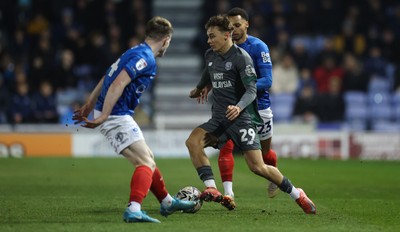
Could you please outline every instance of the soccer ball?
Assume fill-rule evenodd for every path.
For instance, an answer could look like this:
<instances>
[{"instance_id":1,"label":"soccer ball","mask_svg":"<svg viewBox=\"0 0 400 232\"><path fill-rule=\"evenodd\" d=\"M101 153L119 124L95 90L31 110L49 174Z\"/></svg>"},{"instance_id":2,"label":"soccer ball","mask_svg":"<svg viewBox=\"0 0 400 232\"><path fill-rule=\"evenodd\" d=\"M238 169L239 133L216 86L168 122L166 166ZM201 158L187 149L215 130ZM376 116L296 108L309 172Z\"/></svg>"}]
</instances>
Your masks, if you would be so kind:
<instances>
[{"instance_id":1,"label":"soccer ball","mask_svg":"<svg viewBox=\"0 0 400 232\"><path fill-rule=\"evenodd\" d=\"M178 199L197 202L194 208L187 210L183 210L184 213L194 213L198 212L201 208L203 203L200 199L201 192L195 187L193 186L188 186L179 190L178 193L174 196Z\"/></svg>"}]
</instances>

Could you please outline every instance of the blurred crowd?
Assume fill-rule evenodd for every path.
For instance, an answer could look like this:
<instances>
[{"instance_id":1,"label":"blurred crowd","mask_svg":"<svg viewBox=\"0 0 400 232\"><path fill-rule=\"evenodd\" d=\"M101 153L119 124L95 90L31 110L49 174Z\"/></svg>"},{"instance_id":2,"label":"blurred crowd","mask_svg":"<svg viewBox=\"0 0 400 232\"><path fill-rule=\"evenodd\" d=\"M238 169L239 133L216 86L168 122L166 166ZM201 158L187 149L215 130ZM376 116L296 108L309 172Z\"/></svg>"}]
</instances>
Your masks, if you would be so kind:
<instances>
[{"instance_id":1,"label":"blurred crowd","mask_svg":"<svg viewBox=\"0 0 400 232\"><path fill-rule=\"evenodd\" d=\"M269 46L273 63L272 108L277 115L273 118L278 120L281 112L279 104L292 104L292 109L288 111L290 120L297 120L303 122L341 122L346 120L351 107L352 99L347 97L347 93L356 92L365 97L366 113L373 114L372 109L368 108L375 100L383 103L383 99L389 98L387 105L392 108L385 120L400 123L400 104L390 100L400 98L393 96L400 93L400 2L392 0L269 0L218 0L214 1L205 1L203 12L206 12L200 26L201 32L194 42L199 48L199 54L203 55L205 50L209 48L204 30L204 25L207 19L212 15L225 13L231 8L236 6L244 8L250 16L248 34L258 37ZM280 99L281 95L293 96L294 100L285 102L274 102L274 96ZM378 100L376 96L377 85L380 85Z\"/></svg>"},{"instance_id":2,"label":"blurred crowd","mask_svg":"<svg viewBox=\"0 0 400 232\"><path fill-rule=\"evenodd\" d=\"M278 122L281 117L281 113L286 112L288 120L297 120L303 122L339 122L347 120L350 104L354 100L347 97L347 93L352 92L362 93L365 97L366 114L370 113L370 104L377 101L386 103L391 106L390 115L385 120L400 123L400 102L396 105L395 101L384 99L400 99L400 78L400 2L395 0L219 0L210 1L205 0L202 8L203 18L199 26L199 35L192 41L202 57L208 47L204 25L209 16L225 13L231 8L236 6L244 8L250 14L250 23L249 34L260 38L269 46L273 63L273 84L271 90L272 106ZM87 94L102 76L108 66L125 50L141 41L144 35L144 23L151 17L152 1L138 0L67 0L63 1L45 0L6 0L0 2L0 123L55 123L68 121L75 106L82 104ZM280 103L277 96L286 96L287 102ZM290 110L280 109L289 106ZM381 97L375 96L377 90Z\"/></svg>"},{"instance_id":3,"label":"blurred crowd","mask_svg":"<svg viewBox=\"0 0 400 232\"><path fill-rule=\"evenodd\" d=\"M151 1L133 0L65 0L61 1L47 0L6 0L0 2L0 123L47 123L68 122L75 106L83 103L87 94L95 86L110 64L116 60L122 52L141 41L144 36L144 25L150 16L151 8Z\"/></svg>"}]
</instances>

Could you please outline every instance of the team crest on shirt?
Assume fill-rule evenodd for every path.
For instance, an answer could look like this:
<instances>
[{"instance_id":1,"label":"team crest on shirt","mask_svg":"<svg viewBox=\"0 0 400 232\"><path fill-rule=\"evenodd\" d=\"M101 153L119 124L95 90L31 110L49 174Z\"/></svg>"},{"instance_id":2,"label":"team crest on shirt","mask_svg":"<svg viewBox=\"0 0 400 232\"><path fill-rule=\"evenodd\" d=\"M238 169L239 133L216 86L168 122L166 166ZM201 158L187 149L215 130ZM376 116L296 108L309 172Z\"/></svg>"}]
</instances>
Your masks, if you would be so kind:
<instances>
[{"instance_id":1,"label":"team crest on shirt","mask_svg":"<svg viewBox=\"0 0 400 232\"><path fill-rule=\"evenodd\" d=\"M255 75L255 71L254 67L250 66L252 65L247 65L245 69L245 72L247 76L255 76L256 74Z\"/></svg>"},{"instance_id":2,"label":"team crest on shirt","mask_svg":"<svg viewBox=\"0 0 400 232\"><path fill-rule=\"evenodd\" d=\"M231 70L232 66L232 62L226 62L225 64L225 68L227 71Z\"/></svg>"},{"instance_id":3,"label":"team crest on shirt","mask_svg":"<svg viewBox=\"0 0 400 232\"><path fill-rule=\"evenodd\" d=\"M138 61L137 60L136 66L135 64L137 70L141 70L145 68L147 66L147 62L142 58Z\"/></svg>"}]
</instances>

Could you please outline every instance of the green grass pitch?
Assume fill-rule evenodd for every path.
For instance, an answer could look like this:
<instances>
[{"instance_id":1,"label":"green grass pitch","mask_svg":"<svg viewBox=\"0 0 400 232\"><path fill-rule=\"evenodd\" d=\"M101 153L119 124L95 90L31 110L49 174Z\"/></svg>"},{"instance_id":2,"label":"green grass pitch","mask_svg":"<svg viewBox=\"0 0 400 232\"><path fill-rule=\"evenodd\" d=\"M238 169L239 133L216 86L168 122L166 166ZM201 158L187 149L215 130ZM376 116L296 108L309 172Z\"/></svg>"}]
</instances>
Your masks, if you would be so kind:
<instances>
[{"instance_id":1,"label":"green grass pitch","mask_svg":"<svg viewBox=\"0 0 400 232\"><path fill-rule=\"evenodd\" d=\"M234 187L237 205L236 210L228 211L216 203L205 203L197 214L186 214L178 212L164 219L159 213L159 203L150 192L143 204L143 209L150 215L161 220L161 224L136 223L127 224L122 221L122 214L125 208L129 193L129 185L133 168L128 161L122 158L30 158L14 159L10 158L0 159L0 231L119 231L150 231L154 232L179 231L210 231L214 232L255 231L347 231L400 231L400 162L359 161L307 160L279 159L279 168L295 185L304 189L317 206L317 215L305 215L287 194L281 193L274 199L268 199L266 192L266 181L250 172L247 168L242 157L238 156L235 161ZM171 194L175 194L181 187L192 185L204 189L189 159L156 159ZM222 186L216 166L216 159L212 158L212 163L218 186L222 191Z\"/></svg>"}]
</instances>

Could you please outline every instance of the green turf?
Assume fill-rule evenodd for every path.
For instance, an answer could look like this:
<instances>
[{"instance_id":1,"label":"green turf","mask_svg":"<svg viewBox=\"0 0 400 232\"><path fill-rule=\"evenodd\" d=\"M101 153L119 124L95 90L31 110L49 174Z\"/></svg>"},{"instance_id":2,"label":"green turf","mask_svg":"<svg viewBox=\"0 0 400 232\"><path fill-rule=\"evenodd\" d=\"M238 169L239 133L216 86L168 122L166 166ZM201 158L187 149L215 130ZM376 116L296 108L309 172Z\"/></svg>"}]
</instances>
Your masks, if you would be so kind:
<instances>
[{"instance_id":1,"label":"green turf","mask_svg":"<svg viewBox=\"0 0 400 232\"><path fill-rule=\"evenodd\" d=\"M143 208L152 216L161 220L162 224L127 224L122 221L122 215L128 198L130 177L133 169L129 163L122 158L48 158L0 159L0 231L150 231L154 232L163 231L269 231L347 231L400 231L400 162L337 161L325 160L303 160L281 159L279 165L282 172L291 179L295 186L304 188L317 206L318 215L305 215L299 207L285 194L281 193L274 199L267 199L266 194L266 181L250 172L241 157L236 157L234 190L236 195L237 209L230 211L215 203L204 203L203 208L196 214L176 213L167 218L162 218L158 212L159 204L150 193L144 202ZM169 191L174 194L182 187L190 185L203 189L203 185L199 179L189 159L158 159L157 163L164 176ZM216 179L221 190L220 177ZM218 177L218 172L214 165L214 171ZM216 159L211 160L216 165Z\"/></svg>"}]
</instances>

